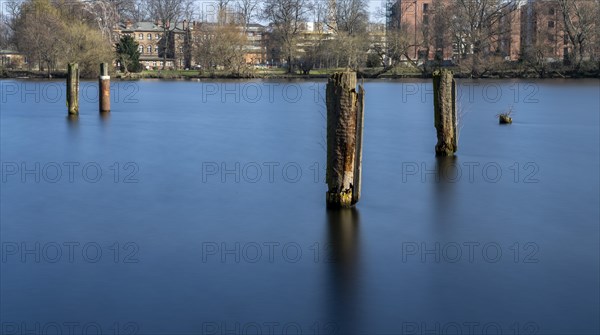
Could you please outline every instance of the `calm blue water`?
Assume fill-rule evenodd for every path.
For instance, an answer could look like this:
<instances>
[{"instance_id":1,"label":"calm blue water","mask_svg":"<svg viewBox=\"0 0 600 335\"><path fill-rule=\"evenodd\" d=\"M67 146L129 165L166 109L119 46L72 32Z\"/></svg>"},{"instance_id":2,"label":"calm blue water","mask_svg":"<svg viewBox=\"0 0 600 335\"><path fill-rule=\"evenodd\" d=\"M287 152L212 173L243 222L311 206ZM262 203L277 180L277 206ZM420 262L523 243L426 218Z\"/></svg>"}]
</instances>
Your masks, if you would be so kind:
<instances>
[{"instance_id":1,"label":"calm blue water","mask_svg":"<svg viewBox=\"0 0 600 335\"><path fill-rule=\"evenodd\" d=\"M67 119L63 81L0 81L0 155L2 166L0 202L0 317L1 333L78 334L492 334L599 334L600 292L600 80L559 81L460 81L461 126L458 156L453 160L436 160L431 86L428 80L366 82L362 200L354 211L328 213L325 207L325 131L324 82L264 81L159 81L113 82L112 111L109 116L98 116L95 82L82 82L80 118ZM499 126L495 115L514 107L514 125Z\"/></svg>"}]
</instances>

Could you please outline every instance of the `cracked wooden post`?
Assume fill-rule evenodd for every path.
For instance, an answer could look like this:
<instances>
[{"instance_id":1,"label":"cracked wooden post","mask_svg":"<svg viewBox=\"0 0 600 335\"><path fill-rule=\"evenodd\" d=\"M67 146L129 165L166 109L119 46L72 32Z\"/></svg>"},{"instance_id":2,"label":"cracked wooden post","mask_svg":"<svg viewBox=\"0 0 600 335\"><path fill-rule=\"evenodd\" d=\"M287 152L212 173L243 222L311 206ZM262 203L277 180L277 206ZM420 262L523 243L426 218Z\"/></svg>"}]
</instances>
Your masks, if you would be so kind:
<instances>
[{"instance_id":1,"label":"cracked wooden post","mask_svg":"<svg viewBox=\"0 0 600 335\"><path fill-rule=\"evenodd\" d=\"M99 109L100 113L110 112L110 77L108 73L108 63L100 63L99 90Z\"/></svg>"},{"instance_id":2,"label":"cracked wooden post","mask_svg":"<svg viewBox=\"0 0 600 335\"><path fill-rule=\"evenodd\" d=\"M434 111L435 127L437 131L438 142L435 148L436 156L453 156L457 150L457 121L456 98L456 83L453 77L452 71L444 69L433 72L434 100Z\"/></svg>"},{"instance_id":3,"label":"cracked wooden post","mask_svg":"<svg viewBox=\"0 0 600 335\"><path fill-rule=\"evenodd\" d=\"M67 103L68 111L69 115L79 115L79 71L77 63L68 63L67 87L66 91L67 99Z\"/></svg>"},{"instance_id":4,"label":"cracked wooden post","mask_svg":"<svg viewBox=\"0 0 600 335\"><path fill-rule=\"evenodd\" d=\"M329 79L326 90L327 120L327 166L326 179L328 186L328 191L326 195L326 200L328 208L349 208L353 206L360 200L362 153L364 110L364 98L365 92L362 86L357 89L357 78L355 72L344 72L335 74Z\"/></svg>"}]
</instances>

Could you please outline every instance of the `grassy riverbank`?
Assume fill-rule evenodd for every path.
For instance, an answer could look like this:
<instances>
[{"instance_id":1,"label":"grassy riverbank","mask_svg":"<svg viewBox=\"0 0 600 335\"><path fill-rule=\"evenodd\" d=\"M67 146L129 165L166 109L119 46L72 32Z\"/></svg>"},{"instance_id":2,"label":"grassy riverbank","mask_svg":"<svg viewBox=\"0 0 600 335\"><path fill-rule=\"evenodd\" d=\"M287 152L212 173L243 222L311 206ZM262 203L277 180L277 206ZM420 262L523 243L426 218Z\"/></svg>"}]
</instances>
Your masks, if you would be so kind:
<instances>
[{"instance_id":1,"label":"grassy riverbank","mask_svg":"<svg viewBox=\"0 0 600 335\"><path fill-rule=\"evenodd\" d=\"M151 70L138 73L112 73L111 76L115 79L129 80L152 79L251 79L255 78L264 79L324 79L336 72L342 71L345 69L319 69L311 70L309 75L298 72L288 74L285 68L266 68L264 69L253 69L241 74L232 73L228 71L170 70ZM560 68L534 69L523 66L515 66L508 68L484 73L476 77L481 79L519 78L600 78L600 70L593 68L575 70L568 68ZM394 68L384 72L382 68L371 68L361 69L359 77L367 79L390 79L413 78L430 78L433 69L425 71L411 67L402 66ZM35 71L0 69L0 78L24 78L41 79L48 78L48 73L44 71ZM473 78L472 74L457 67L449 68L454 71L457 78ZM66 71L55 71L50 74L50 78L66 78Z\"/></svg>"}]
</instances>

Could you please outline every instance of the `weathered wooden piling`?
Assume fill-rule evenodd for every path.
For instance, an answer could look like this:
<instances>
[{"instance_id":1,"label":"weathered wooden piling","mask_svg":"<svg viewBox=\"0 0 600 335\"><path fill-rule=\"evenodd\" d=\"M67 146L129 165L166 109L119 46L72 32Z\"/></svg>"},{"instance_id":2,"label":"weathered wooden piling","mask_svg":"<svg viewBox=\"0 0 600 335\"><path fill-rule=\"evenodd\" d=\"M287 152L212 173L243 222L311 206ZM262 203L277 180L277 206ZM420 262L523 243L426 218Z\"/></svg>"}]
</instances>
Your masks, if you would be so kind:
<instances>
[{"instance_id":1,"label":"weathered wooden piling","mask_svg":"<svg viewBox=\"0 0 600 335\"><path fill-rule=\"evenodd\" d=\"M453 156L457 150L457 121L456 98L456 83L453 77L452 71L444 69L433 72L434 100L434 111L435 127L437 131L437 137L438 141L435 150L437 156Z\"/></svg>"},{"instance_id":2,"label":"weathered wooden piling","mask_svg":"<svg viewBox=\"0 0 600 335\"><path fill-rule=\"evenodd\" d=\"M362 86L357 89L357 81L356 72L349 72L335 73L329 80L326 89L327 121L327 166L326 179L328 186L326 197L327 206L331 208L348 208L354 206L360 199L363 131L364 111L364 98L365 92Z\"/></svg>"},{"instance_id":3,"label":"weathered wooden piling","mask_svg":"<svg viewBox=\"0 0 600 335\"><path fill-rule=\"evenodd\" d=\"M79 115L79 71L77 63L69 63L68 65L67 86L66 90L67 102L68 111L69 115Z\"/></svg>"},{"instance_id":4,"label":"weathered wooden piling","mask_svg":"<svg viewBox=\"0 0 600 335\"><path fill-rule=\"evenodd\" d=\"M110 112L110 77L108 71L108 63L100 63L99 90L99 109L100 113Z\"/></svg>"}]
</instances>

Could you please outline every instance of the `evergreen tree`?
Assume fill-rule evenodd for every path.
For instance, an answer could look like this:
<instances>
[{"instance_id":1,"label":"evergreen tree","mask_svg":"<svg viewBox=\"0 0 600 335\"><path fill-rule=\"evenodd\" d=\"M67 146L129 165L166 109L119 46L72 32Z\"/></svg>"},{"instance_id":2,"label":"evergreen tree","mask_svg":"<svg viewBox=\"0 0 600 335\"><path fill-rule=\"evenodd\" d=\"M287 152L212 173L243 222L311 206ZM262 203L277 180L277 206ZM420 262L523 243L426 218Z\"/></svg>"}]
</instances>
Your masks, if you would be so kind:
<instances>
[{"instance_id":1,"label":"evergreen tree","mask_svg":"<svg viewBox=\"0 0 600 335\"><path fill-rule=\"evenodd\" d=\"M139 46L132 36L126 35L121 37L120 41L116 45L117 60L120 65L120 70L123 72L139 72L143 69L139 61L140 54L139 50Z\"/></svg>"}]
</instances>

